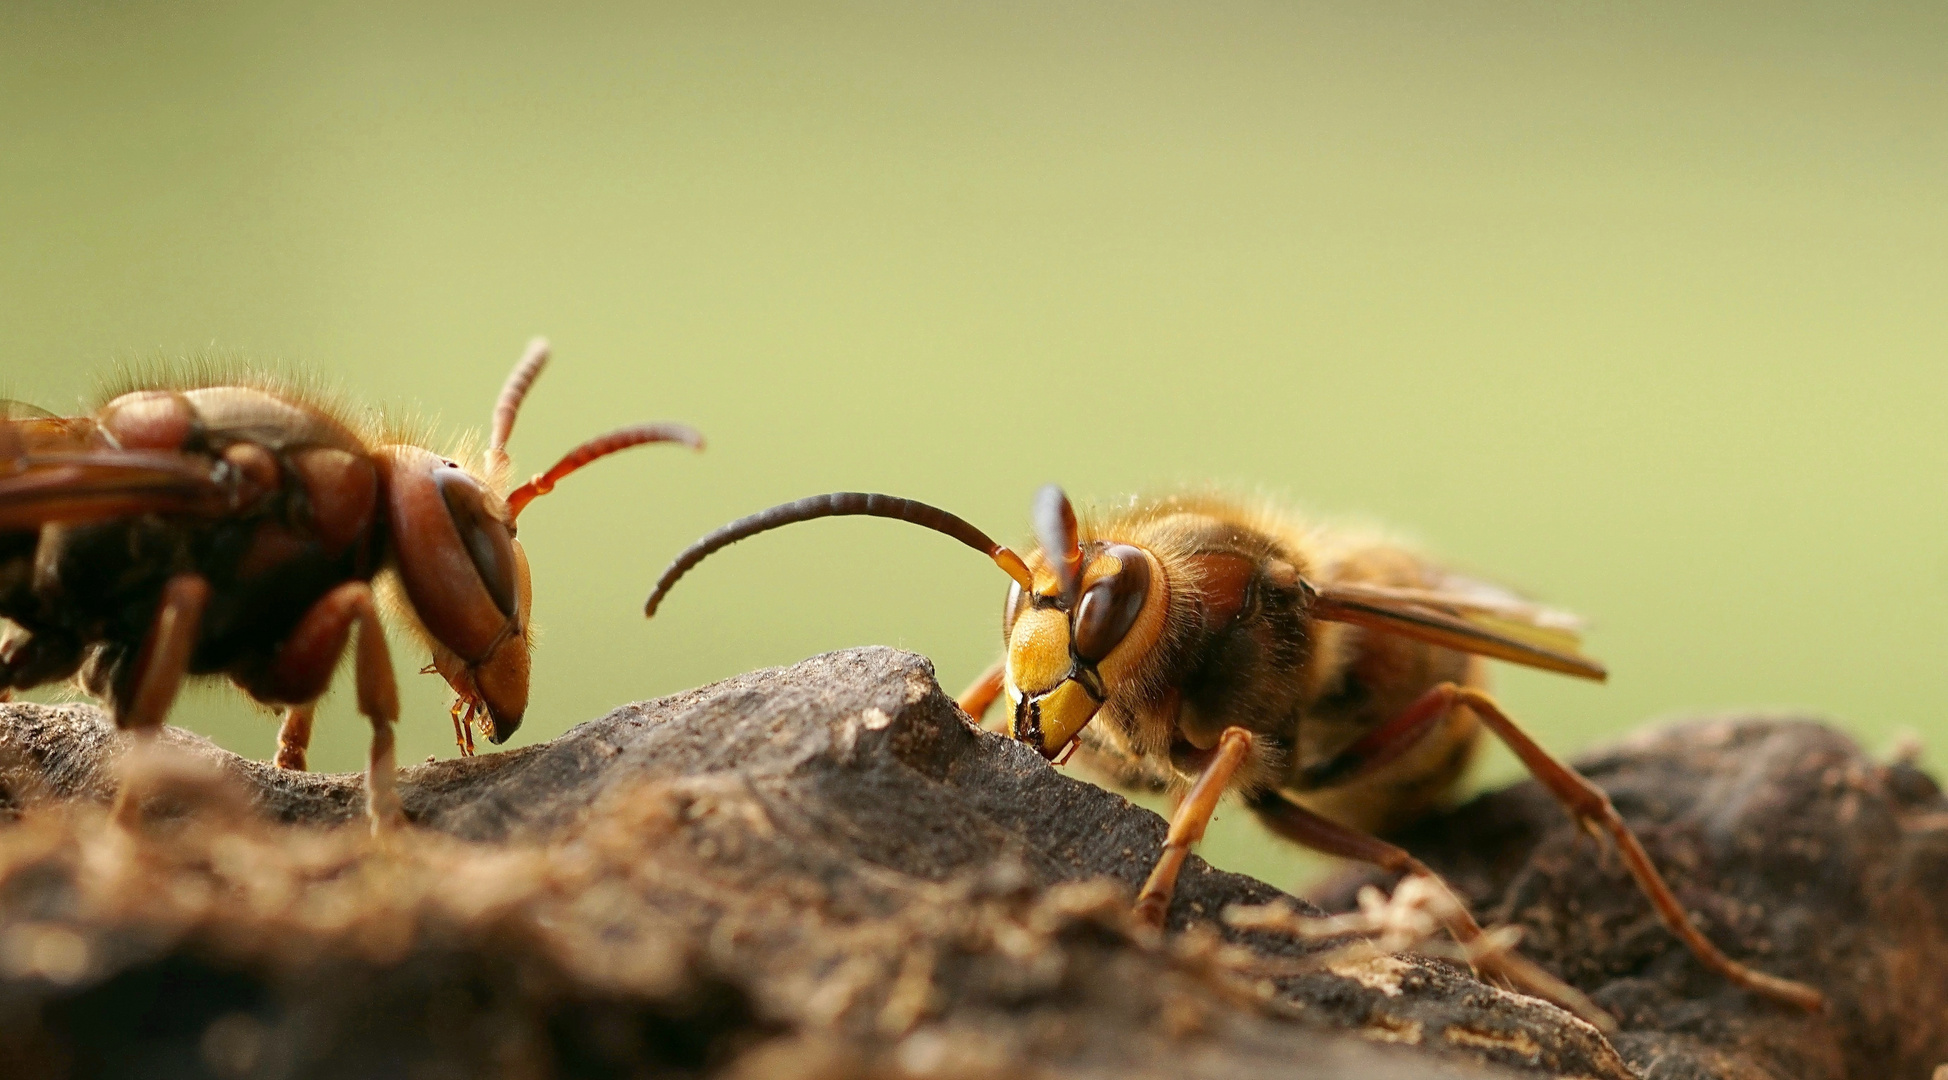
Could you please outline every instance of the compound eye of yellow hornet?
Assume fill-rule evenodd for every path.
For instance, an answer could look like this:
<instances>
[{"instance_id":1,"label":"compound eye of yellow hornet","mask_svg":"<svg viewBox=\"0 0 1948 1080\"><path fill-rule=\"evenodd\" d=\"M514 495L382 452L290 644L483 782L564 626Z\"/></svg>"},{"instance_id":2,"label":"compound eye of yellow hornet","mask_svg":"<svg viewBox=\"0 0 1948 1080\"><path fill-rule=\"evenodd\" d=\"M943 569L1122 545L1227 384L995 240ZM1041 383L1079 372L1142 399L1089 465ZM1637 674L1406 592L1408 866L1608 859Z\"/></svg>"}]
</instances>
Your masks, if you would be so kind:
<instances>
[{"instance_id":1,"label":"compound eye of yellow hornet","mask_svg":"<svg viewBox=\"0 0 1948 1080\"><path fill-rule=\"evenodd\" d=\"M1090 663L1101 662L1123 641L1142 610L1149 592L1150 572L1148 560L1140 550L1130 545L1119 544L1110 546L1101 554L1118 565L1085 588L1074 615L1072 647L1079 658Z\"/></svg>"}]
</instances>

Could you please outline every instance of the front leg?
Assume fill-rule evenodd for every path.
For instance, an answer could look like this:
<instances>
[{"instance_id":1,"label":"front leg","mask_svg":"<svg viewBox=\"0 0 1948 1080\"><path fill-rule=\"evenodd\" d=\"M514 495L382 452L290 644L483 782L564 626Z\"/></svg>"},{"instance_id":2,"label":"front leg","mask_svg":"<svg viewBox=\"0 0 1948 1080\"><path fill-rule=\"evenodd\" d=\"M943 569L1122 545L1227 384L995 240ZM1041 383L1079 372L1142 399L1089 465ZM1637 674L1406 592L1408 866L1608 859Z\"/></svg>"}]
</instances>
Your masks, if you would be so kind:
<instances>
[{"instance_id":1,"label":"front leg","mask_svg":"<svg viewBox=\"0 0 1948 1080\"><path fill-rule=\"evenodd\" d=\"M307 768L308 747L311 737L317 702L313 701L304 704L291 706L286 709L278 734L278 748L274 762L281 768L302 772Z\"/></svg>"},{"instance_id":2,"label":"front leg","mask_svg":"<svg viewBox=\"0 0 1948 1080\"><path fill-rule=\"evenodd\" d=\"M473 732L474 723L478 710L478 704L465 698L456 698L450 710L458 749L461 757L471 757L475 755L475 744Z\"/></svg>"},{"instance_id":3,"label":"front leg","mask_svg":"<svg viewBox=\"0 0 1948 1080\"><path fill-rule=\"evenodd\" d=\"M979 725L1003 689L1006 660L996 660L961 694L957 701L958 706Z\"/></svg>"}]
</instances>

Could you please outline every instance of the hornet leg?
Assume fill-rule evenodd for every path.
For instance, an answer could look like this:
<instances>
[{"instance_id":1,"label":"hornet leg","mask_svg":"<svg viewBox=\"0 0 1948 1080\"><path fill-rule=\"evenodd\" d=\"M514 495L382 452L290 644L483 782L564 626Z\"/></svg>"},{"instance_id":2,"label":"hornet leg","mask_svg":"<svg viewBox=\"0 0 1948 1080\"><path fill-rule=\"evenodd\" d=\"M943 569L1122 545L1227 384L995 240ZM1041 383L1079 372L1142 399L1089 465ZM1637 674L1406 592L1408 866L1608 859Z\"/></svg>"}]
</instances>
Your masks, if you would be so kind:
<instances>
[{"instance_id":1,"label":"hornet leg","mask_svg":"<svg viewBox=\"0 0 1948 1080\"><path fill-rule=\"evenodd\" d=\"M307 691L290 695L312 701L323 691L349 640L353 626L358 627L355 664L358 710L370 720L373 731L367 766L367 806L374 833L379 835L403 820L397 786L393 727L399 712L397 687L389 653L371 589L365 582L350 582L333 589L313 605L279 649L272 668L272 684Z\"/></svg>"},{"instance_id":2,"label":"hornet leg","mask_svg":"<svg viewBox=\"0 0 1948 1080\"><path fill-rule=\"evenodd\" d=\"M196 574L180 574L166 581L150 630L111 699L112 714L118 727L133 732L133 741L122 763L123 778L111 811L112 819L126 827L139 823L142 783L137 779L187 673L210 592L209 583Z\"/></svg>"},{"instance_id":3,"label":"hornet leg","mask_svg":"<svg viewBox=\"0 0 1948 1080\"><path fill-rule=\"evenodd\" d=\"M454 726L457 747L461 756L470 757L475 755L475 745L473 735L473 724L476 713L476 705L464 699L456 699L450 709L450 713Z\"/></svg>"},{"instance_id":4,"label":"hornet leg","mask_svg":"<svg viewBox=\"0 0 1948 1080\"><path fill-rule=\"evenodd\" d=\"M1418 698L1394 718L1371 730L1333 757L1305 768L1290 789L1299 792L1314 791L1343 785L1385 766L1413 747L1451 713L1454 703L1453 684L1441 684Z\"/></svg>"},{"instance_id":5,"label":"hornet leg","mask_svg":"<svg viewBox=\"0 0 1948 1080\"><path fill-rule=\"evenodd\" d=\"M960 696L957 703L962 710L979 725L994 702L1002 692L1005 666L1005 659L996 661L979 676Z\"/></svg>"},{"instance_id":6,"label":"hornet leg","mask_svg":"<svg viewBox=\"0 0 1948 1080\"><path fill-rule=\"evenodd\" d=\"M1254 738L1245 728L1233 727L1224 730L1214 751L1187 795L1174 810L1164 846L1148 879L1139 893L1134 910L1139 919L1159 929L1163 927L1181 870L1193 845L1202 838L1219 801L1252 748Z\"/></svg>"},{"instance_id":7,"label":"hornet leg","mask_svg":"<svg viewBox=\"0 0 1948 1080\"><path fill-rule=\"evenodd\" d=\"M308 746L311 739L316 706L314 702L291 706L286 709L278 734L278 747L275 762L278 767L301 772L306 770Z\"/></svg>"},{"instance_id":8,"label":"hornet leg","mask_svg":"<svg viewBox=\"0 0 1948 1080\"><path fill-rule=\"evenodd\" d=\"M167 581L150 631L129 670L127 693L116 693L112 711L117 727L142 731L161 727L186 675L197 638L200 620L211 590L206 580L195 574L181 574Z\"/></svg>"},{"instance_id":9,"label":"hornet leg","mask_svg":"<svg viewBox=\"0 0 1948 1080\"><path fill-rule=\"evenodd\" d=\"M1483 933L1460 898L1444 879L1399 847L1333 821L1303 807L1275 789L1256 796L1251 805L1268 827L1286 838L1323 853L1368 863L1405 877L1417 876L1439 888L1451 901L1437 916L1451 937L1461 946L1466 960L1485 981L1554 1002L1605 1032L1615 1033L1616 1021L1579 991L1513 952L1511 940Z\"/></svg>"},{"instance_id":10,"label":"hornet leg","mask_svg":"<svg viewBox=\"0 0 1948 1080\"><path fill-rule=\"evenodd\" d=\"M1481 937L1481 930L1460 899L1441 877L1402 848L1324 817L1300 805L1279 790L1269 790L1252 797L1251 806L1268 828L1289 840L1322 853L1373 865L1402 876L1421 876L1437 884L1454 899L1453 913L1444 926L1459 945L1468 946Z\"/></svg>"},{"instance_id":11,"label":"hornet leg","mask_svg":"<svg viewBox=\"0 0 1948 1080\"><path fill-rule=\"evenodd\" d=\"M1593 833L1607 833L1619 849L1631 874L1666 925L1704 965L1733 983L1773 999L1816 1012L1824 1009L1824 995L1807 985L1756 971L1726 956L1699 931L1651 861L1647 853L1601 789L1549 754L1513 721L1486 692L1444 683L1429 693L1444 695L1449 705L1460 704L1471 710L1514 752L1536 779L1562 803L1579 825Z\"/></svg>"}]
</instances>

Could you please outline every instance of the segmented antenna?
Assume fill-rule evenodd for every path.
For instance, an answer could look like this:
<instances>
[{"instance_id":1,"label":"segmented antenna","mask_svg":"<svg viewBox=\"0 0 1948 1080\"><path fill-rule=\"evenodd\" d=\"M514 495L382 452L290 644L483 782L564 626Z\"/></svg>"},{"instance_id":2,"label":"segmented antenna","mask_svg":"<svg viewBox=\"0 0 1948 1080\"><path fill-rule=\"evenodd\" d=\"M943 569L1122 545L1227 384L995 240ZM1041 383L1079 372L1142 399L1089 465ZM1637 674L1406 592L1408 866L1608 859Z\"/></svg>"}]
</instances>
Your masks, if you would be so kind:
<instances>
[{"instance_id":1,"label":"segmented antenna","mask_svg":"<svg viewBox=\"0 0 1948 1080\"><path fill-rule=\"evenodd\" d=\"M682 551L664 572L645 605L645 615L652 618L664 597L683 575L713 553L743 539L794 523L832 516L872 516L909 522L945 534L991 558L998 566L1025 589L1032 589L1032 576L1018 554L997 543L980 530L952 513L912 500L875 493L841 492L808 497L769 508L718 528Z\"/></svg>"},{"instance_id":2,"label":"segmented antenna","mask_svg":"<svg viewBox=\"0 0 1948 1080\"><path fill-rule=\"evenodd\" d=\"M1038 491L1033 512L1033 525L1038 542L1051 563L1057 578L1064 607L1072 610L1079 590L1083 561L1078 539L1078 527L1072 504L1058 485L1048 484Z\"/></svg>"},{"instance_id":3,"label":"segmented antenna","mask_svg":"<svg viewBox=\"0 0 1948 1080\"><path fill-rule=\"evenodd\" d=\"M549 493L561 479L598 459L634 446L650 443L674 442L684 444L695 450L703 450L704 440L701 434L689 426L676 423L646 423L618 429L587 441L572 450L549 469L510 493L506 500L512 518L517 518L525 506L540 496Z\"/></svg>"},{"instance_id":4,"label":"segmented antenna","mask_svg":"<svg viewBox=\"0 0 1948 1080\"><path fill-rule=\"evenodd\" d=\"M492 414L490 443L486 453L488 475L497 479L505 475L510 463L505 450L524 399L550 358L550 344L544 337L535 337L529 344L522 358L508 376L501 390Z\"/></svg>"}]
</instances>

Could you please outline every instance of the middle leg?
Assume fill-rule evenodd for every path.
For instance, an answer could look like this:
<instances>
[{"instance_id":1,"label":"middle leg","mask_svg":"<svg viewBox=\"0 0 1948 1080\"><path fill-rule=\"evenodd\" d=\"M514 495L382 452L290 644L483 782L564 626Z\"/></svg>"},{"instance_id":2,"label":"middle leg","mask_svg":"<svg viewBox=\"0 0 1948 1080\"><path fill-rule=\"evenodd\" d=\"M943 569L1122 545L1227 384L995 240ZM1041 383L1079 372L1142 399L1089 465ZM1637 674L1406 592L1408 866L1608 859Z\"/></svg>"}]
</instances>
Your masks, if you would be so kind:
<instances>
[{"instance_id":1,"label":"middle leg","mask_svg":"<svg viewBox=\"0 0 1948 1080\"><path fill-rule=\"evenodd\" d=\"M393 726L399 710L395 676L373 594L368 583L356 581L339 585L317 601L279 647L270 669L267 688L275 699L314 702L324 690L356 627L355 671L358 707L374 729L367 767L368 812L375 833L384 831L403 819L397 789Z\"/></svg>"},{"instance_id":2,"label":"middle leg","mask_svg":"<svg viewBox=\"0 0 1948 1080\"><path fill-rule=\"evenodd\" d=\"M301 772L306 770L308 749L316 710L316 700L304 704L287 707L278 734L278 747L275 762L278 767Z\"/></svg>"},{"instance_id":3,"label":"middle leg","mask_svg":"<svg viewBox=\"0 0 1948 1080\"><path fill-rule=\"evenodd\" d=\"M201 618L210 596L210 584L197 574L179 574L166 582L151 628L122 678L117 680L111 708L118 728L150 731L162 725L187 673L200 629Z\"/></svg>"},{"instance_id":4,"label":"middle leg","mask_svg":"<svg viewBox=\"0 0 1948 1080\"><path fill-rule=\"evenodd\" d=\"M1254 742L1253 736L1245 728L1231 727L1222 731L1218 743L1192 787L1173 812L1165 842L1157 861L1136 900L1134 912L1139 919L1157 928L1163 927L1181 870L1193 846L1202 838L1219 802L1238 770L1247 759Z\"/></svg>"},{"instance_id":5,"label":"middle leg","mask_svg":"<svg viewBox=\"0 0 1948 1080\"><path fill-rule=\"evenodd\" d=\"M1504 934L1485 934L1453 888L1439 875L1403 849L1364 832L1328 819L1298 804L1288 794L1272 789L1253 798L1251 805L1268 828L1291 840L1319 852L1374 865L1405 878L1417 877L1434 887L1447 899L1432 912L1461 949L1463 958L1488 982L1554 1002L1607 1033L1616 1031L1616 1020L1594 1004L1585 995L1512 951L1513 940Z\"/></svg>"},{"instance_id":6,"label":"middle leg","mask_svg":"<svg viewBox=\"0 0 1948 1080\"><path fill-rule=\"evenodd\" d=\"M1321 853L1372 865L1397 875L1423 877L1438 886L1453 901L1443 925L1461 946L1471 946L1483 933L1457 893L1437 873L1402 848L1354 828L1343 825L1302 806L1281 790L1267 790L1251 798L1250 806L1268 828L1287 839Z\"/></svg>"}]
</instances>

